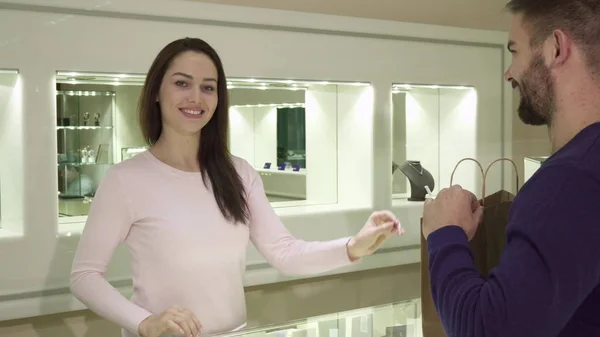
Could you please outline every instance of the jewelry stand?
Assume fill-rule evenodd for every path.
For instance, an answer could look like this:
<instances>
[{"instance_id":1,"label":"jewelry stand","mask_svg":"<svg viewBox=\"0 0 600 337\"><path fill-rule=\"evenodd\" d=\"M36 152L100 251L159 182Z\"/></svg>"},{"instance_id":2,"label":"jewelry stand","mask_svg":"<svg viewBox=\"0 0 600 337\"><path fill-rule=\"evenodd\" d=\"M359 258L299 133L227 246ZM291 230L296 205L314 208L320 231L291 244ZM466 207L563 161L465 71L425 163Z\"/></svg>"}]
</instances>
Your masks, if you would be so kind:
<instances>
[{"instance_id":1,"label":"jewelry stand","mask_svg":"<svg viewBox=\"0 0 600 337\"><path fill-rule=\"evenodd\" d=\"M430 190L433 190L435 186L435 181L433 177L430 172L423 168L420 161L411 161L409 160L402 164L399 169L409 180L411 188L411 194L408 200L411 201L425 201L427 193L425 186L428 186Z\"/></svg>"}]
</instances>

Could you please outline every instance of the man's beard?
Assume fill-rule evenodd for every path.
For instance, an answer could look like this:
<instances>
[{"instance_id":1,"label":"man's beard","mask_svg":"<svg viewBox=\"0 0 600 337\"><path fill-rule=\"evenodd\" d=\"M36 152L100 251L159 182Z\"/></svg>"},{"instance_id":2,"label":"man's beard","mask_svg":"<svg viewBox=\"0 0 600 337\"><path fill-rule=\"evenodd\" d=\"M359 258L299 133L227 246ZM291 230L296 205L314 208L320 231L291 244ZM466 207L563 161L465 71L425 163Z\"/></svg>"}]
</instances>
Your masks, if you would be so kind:
<instances>
[{"instance_id":1,"label":"man's beard","mask_svg":"<svg viewBox=\"0 0 600 337\"><path fill-rule=\"evenodd\" d=\"M524 73L520 82L521 83L513 82L513 87L518 87L520 92L520 102L517 110L520 118L525 124L537 126L544 125L551 125L555 110L555 103L554 82L550 74L550 70L544 63L541 55L539 54L534 57L529 67Z\"/></svg>"}]
</instances>

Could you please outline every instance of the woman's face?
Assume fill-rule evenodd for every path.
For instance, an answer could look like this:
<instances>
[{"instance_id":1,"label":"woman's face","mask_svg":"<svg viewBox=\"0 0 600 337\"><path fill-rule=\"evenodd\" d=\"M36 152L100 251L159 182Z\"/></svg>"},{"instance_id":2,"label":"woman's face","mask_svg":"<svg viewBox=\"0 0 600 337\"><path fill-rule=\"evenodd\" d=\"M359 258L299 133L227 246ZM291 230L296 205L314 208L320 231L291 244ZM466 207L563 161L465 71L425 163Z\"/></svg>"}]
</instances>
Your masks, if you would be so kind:
<instances>
[{"instance_id":1,"label":"woman's face","mask_svg":"<svg viewBox=\"0 0 600 337\"><path fill-rule=\"evenodd\" d=\"M218 72L213 62L207 55L191 51L187 51L174 58L170 66L166 71L162 81L157 99L160 106L163 125L163 131L172 132L185 136L199 135L201 130L211 119L216 109L218 101L217 83L218 79Z\"/></svg>"}]
</instances>

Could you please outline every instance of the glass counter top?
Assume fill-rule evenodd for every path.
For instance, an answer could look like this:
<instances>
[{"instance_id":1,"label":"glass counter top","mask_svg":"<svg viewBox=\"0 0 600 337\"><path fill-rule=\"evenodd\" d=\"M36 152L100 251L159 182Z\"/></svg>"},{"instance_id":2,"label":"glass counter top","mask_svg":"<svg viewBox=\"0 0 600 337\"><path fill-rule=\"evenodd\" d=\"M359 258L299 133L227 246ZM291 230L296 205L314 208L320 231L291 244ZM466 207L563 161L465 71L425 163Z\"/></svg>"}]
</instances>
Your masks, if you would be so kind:
<instances>
[{"instance_id":1,"label":"glass counter top","mask_svg":"<svg viewBox=\"0 0 600 337\"><path fill-rule=\"evenodd\" d=\"M400 302L354 310L318 316L254 328L248 328L238 331L214 335L220 337L421 337L421 326L417 300L411 301Z\"/></svg>"}]
</instances>

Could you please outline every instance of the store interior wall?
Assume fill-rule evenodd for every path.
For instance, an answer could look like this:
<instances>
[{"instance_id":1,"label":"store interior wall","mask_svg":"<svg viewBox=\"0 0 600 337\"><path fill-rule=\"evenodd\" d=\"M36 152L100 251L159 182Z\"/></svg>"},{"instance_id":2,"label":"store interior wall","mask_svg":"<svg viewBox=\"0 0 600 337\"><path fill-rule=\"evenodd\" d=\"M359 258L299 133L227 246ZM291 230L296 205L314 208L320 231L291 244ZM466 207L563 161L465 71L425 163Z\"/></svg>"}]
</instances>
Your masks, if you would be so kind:
<instances>
[{"instance_id":1,"label":"store interior wall","mask_svg":"<svg viewBox=\"0 0 600 337\"><path fill-rule=\"evenodd\" d=\"M506 0L455 0L451 1L443 0L413 1L376 1L350 0L312 0L292 1L270 0L186 0L186 1L214 3L228 5L257 7L263 8L289 10L301 12L326 14L406 22L420 23L476 29L506 31L511 17L503 10Z\"/></svg>"}]
</instances>

